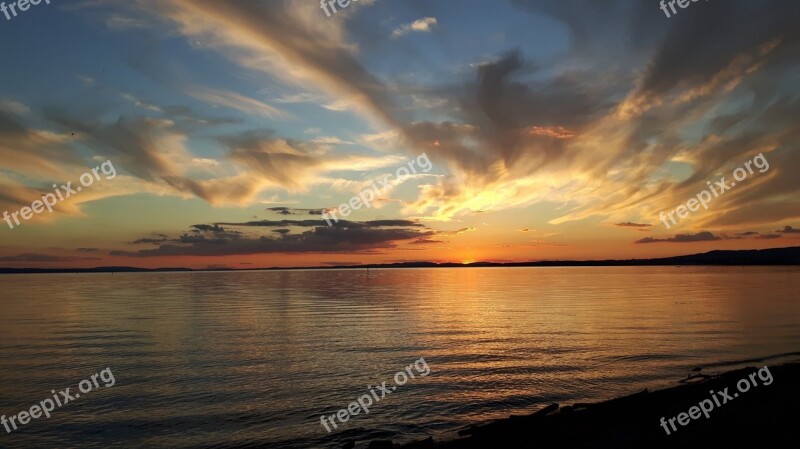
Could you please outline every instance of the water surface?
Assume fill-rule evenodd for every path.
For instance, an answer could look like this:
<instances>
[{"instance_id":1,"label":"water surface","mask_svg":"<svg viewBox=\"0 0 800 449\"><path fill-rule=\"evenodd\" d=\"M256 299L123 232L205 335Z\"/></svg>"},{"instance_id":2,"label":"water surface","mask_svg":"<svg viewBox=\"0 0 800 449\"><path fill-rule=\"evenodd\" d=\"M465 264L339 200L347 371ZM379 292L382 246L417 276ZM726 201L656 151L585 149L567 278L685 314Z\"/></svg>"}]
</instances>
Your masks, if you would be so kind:
<instances>
[{"instance_id":1,"label":"water surface","mask_svg":"<svg viewBox=\"0 0 800 449\"><path fill-rule=\"evenodd\" d=\"M0 447L66 447L197 448L212 447L339 448L346 439L391 438L398 442L429 436L449 435L466 424L533 411L550 402L593 401L671 384L699 364L711 371L729 369L725 362L800 351L800 269L791 267L574 267L570 268L485 268L114 274L0 276L0 414L13 415L60 391L109 366L117 384L88 393L70 404L9 434L0 426ZM337 411L422 356L430 364L431 375L413 380L328 436L318 418Z\"/></svg>"}]
</instances>

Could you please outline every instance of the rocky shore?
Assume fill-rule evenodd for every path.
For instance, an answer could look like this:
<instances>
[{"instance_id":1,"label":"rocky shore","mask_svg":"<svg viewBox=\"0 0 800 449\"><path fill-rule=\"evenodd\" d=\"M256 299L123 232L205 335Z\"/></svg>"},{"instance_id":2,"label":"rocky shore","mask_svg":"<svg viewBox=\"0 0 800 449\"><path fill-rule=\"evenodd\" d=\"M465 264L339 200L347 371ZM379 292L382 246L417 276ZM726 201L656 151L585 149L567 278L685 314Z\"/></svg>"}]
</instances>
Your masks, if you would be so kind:
<instances>
[{"instance_id":1,"label":"rocky shore","mask_svg":"<svg viewBox=\"0 0 800 449\"><path fill-rule=\"evenodd\" d=\"M457 439L440 442L429 439L400 446L388 441L373 441L367 447L371 449L418 449L422 448L445 449L589 448L640 449L667 448L730 448L797 447L796 425L800 420L800 362L767 367L772 380L768 385L756 375L763 364L711 376L697 374L675 387L654 391L645 390L628 396L597 403L561 405L551 404L530 415L512 417L461 430ZM677 417L703 401L715 398L717 403L707 417L702 415L683 425L673 419L674 429L661 423L661 419ZM736 385L743 379L751 384L746 392L741 392ZM725 392L732 399L726 400L720 392Z\"/></svg>"}]
</instances>

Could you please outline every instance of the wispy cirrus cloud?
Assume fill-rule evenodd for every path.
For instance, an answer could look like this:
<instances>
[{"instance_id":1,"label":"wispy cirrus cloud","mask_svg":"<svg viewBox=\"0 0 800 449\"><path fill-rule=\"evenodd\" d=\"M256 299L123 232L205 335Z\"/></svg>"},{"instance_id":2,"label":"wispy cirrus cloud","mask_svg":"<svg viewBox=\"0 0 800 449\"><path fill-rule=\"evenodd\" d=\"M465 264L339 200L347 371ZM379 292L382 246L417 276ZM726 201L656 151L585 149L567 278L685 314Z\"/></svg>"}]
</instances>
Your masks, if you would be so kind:
<instances>
[{"instance_id":1,"label":"wispy cirrus cloud","mask_svg":"<svg viewBox=\"0 0 800 449\"><path fill-rule=\"evenodd\" d=\"M255 116L259 116L271 119L287 119L292 117L292 115L275 107L261 101L234 92L200 86L193 86L186 89L187 94L213 105L223 106L241 111Z\"/></svg>"},{"instance_id":2,"label":"wispy cirrus cloud","mask_svg":"<svg viewBox=\"0 0 800 449\"><path fill-rule=\"evenodd\" d=\"M316 6L298 7L290 2L139 0L136 7L199 48L217 53L254 78L258 73L302 92L282 104L300 104L316 95L321 106L356 115L376 125L375 142L394 151L426 152L446 174L419 188L414 199L403 203L403 214L447 221L479 212L538 206L552 211L548 223L554 225L600 218L612 223L654 216L694 195L706 180L763 151L776 168L714 204L714 213L698 214L679 231L688 235L698 228L726 230L773 225L800 218L800 202L793 200L800 184L792 174L800 165L800 158L792 145L800 132L796 120L800 106L787 79L796 61L800 39L794 24L800 16L800 7L770 0L756 4L740 0L706 7L681 22L656 21L651 8L612 0L601 13L586 0L575 3L517 0L511 3L525 13L544 14L564 25L572 37L569 49L553 55L546 66L514 48L501 48L475 62L471 79L454 77L412 88L369 67L380 66L364 54L357 13L348 11L342 20L320 21ZM142 157L152 169L139 173L215 204L230 200L245 205L266 188L281 188L299 191L325 174L355 161L359 157L330 152L323 146L345 140L325 133L332 140L311 142L264 134L238 139L220 139L235 170L217 181L181 172L179 164L158 168L159 157L148 150ZM261 100L200 88L201 100L262 118L279 118L274 107ZM425 32L449 23L437 14L437 19L414 22L398 29ZM718 30L705 25L714 18L725 18ZM180 131L172 133L172 143L187 139ZM613 29L607 25L621 21L632 25ZM624 57L616 57L619 47L611 43L624 44ZM364 165L376 164L376 158L363 157Z\"/></svg>"}]
</instances>

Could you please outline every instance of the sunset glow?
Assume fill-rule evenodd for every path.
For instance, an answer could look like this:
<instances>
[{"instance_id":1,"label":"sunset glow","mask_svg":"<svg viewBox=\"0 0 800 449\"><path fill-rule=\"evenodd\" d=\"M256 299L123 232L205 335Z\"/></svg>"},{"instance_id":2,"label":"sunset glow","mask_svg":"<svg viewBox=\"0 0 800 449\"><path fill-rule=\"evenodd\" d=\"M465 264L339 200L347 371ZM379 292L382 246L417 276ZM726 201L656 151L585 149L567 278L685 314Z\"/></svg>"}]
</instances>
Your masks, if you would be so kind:
<instances>
[{"instance_id":1,"label":"sunset glow","mask_svg":"<svg viewBox=\"0 0 800 449\"><path fill-rule=\"evenodd\" d=\"M1 209L8 212L0 242L0 266L33 268L113 266L215 268L320 266L417 261L455 262L649 258L726 249L752 249L797 245L800 219L797 203L797 87L790 30L768 24L734 42L702 36L702 27L692 28L688 14L667 19L660 12L626 7L613 16L582 20L553 3L502 2L492 7L492 20L482 20L481 8L454 8L436 1L418 12L400 2L362 1L325 14L318 5L283 2L139 1L122 3L88 2L75 8L62 5L33 9L3 28L2 52L14 69L0 86ZM667 229L659 218L760 153L773 167ZM354 208L345 220L329 230L319 213L336 210L368 187L424 154L433 168L390 182L368 207ZM112 162L119 174L58 203L52 212L18 215L58 184L79 185L79 177L104 161ZM663 38L660 45L636 38L620 39L615 23L625 17ZM705 46L683 45L693 33L713 41ZM687 66L673 56L679 54L699 63ZM383 34L369 30L380 22Z\"/></svg>"}]
</instances>

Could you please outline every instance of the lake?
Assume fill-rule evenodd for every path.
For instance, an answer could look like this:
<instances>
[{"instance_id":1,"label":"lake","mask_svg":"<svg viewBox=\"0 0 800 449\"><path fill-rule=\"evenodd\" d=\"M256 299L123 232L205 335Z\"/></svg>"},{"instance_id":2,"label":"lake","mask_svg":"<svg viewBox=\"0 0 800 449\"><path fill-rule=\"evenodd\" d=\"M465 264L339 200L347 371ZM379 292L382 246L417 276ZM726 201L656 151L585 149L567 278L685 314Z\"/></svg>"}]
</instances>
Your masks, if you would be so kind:
<instances>
[{"instance_id":1,"label":"lake","mask_svg":"<svg viewBox=\"0 0 800 449\"><path fill-rule=\"evenodd\" d=\"M467 424L534 411L551 402L594 401L673 384L697 365L712 373L738 366L737 361L800 351L800 267L573 267L565 268L467 268L114 274L0 275L0 414L12 416L69 387L76 392L80 381L107 368L114 372L114 386L98 388L9 434L0 426L0 448L61 447L201 448L208 447L340 448L347 439L394 439L397 443L430 436L450 436ZM335 413L422 357L431 369L429 376L413 379L328 435L319 417Z\"/></svg>"}]
</instances>

